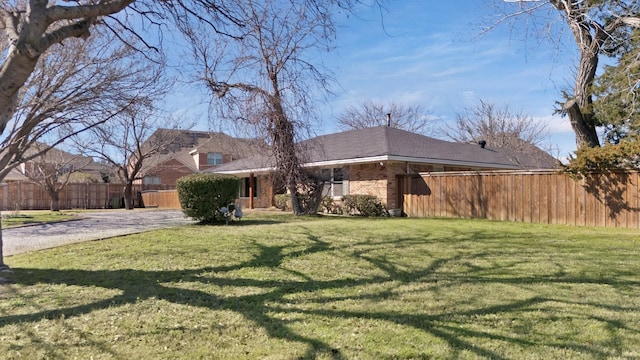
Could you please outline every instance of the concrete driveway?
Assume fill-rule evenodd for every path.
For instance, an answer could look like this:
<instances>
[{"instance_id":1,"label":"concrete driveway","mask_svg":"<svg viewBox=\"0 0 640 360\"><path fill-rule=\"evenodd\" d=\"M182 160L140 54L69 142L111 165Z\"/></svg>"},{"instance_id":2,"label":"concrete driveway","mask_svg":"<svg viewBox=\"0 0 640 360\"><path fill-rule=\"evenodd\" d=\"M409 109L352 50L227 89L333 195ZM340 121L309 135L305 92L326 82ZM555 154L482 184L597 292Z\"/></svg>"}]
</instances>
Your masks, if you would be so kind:
<instances>
[{"instance_id":1,"label":"concrete driveway","mask_svg":"<svg viewBox=\"0 0 640 360\"><path fill-rule=\"evenodd\" d=\"M50 248L67 244L93 240L98 240L118 236L193 223L191 219L185 217L180 210L152 210L136 209L134 210L114 210L82 213L82 219L49 224L35 225L16 228L3 229L2 233L4 245L4 255L8 256L35 250Z\"/></svg>"}]
</instances>

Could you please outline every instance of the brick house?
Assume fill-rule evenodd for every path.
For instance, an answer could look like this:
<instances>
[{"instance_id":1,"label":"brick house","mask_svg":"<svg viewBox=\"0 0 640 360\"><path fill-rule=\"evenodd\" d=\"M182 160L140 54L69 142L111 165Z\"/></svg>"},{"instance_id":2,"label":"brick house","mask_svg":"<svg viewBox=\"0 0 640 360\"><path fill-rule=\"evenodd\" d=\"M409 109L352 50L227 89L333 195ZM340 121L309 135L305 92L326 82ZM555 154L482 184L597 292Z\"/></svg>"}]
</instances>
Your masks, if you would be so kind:
<instances>
[{"instance_id":1,"label":"brick house","mask_svg":"<svg viewBox=\"0 0 640 360\"><path fill-rule=\"evenodd\" d=\"M307 159L303 165L321 171L327 181L325 188L325 195L338 199L347 194L367 194L377 196L389 209L400 208L403 194L412 183L410 179L420 173L431 172L477 170L497 170L548 169L557 167L558 161L538 148L516 153L500 149L489 148L482 144L454 143L433 138L386 126L378 126L319 136L300 143L300 158ZM264 156L253 156L230 162L206 171L227 174L232 174L241 178L240 200L248 207L268 207L273 205L274 188L270 179L274 169L272 160Z\"/></svg>"},{"instance_id":2,"label":"brick house","mask_svg":"<svg viewBox=\"0 0 640 360\"><path fill-rule=\"evenodd\" d=\"M141 173L141 180L136 182L146 185L175 185L177 179L183 176L201 172L244 157L250 156L257 149L257 142L249 139L235 138L219 132L185 130L159 129L146 141L153 141L153 137L172 138L171 142L164 151L149 158L144 164Z\"/></svg>"},{"instance_id":3,"label":"brick house","mask_svg":"<svg viewBox=\"0 0 640 360\"><path fill-rule=\"evenodd\" d=\"M23 158L29 159L19 164L15 169L24 176L42 180L45 177L68 178L68 182L73 183L82 182L80 183L90 182L94 183L99 182L104 182L104 177L113 173L113 169L109 165L99 162L95 162L93 158L78 154L71 153L55 147L49 149L49 145L44 143L36 142L23 154ZM35 180L30 178L28 181ZM11 181L8 177L6 180ZM41 153L47 149L45 153Z\"/></svg>"}]
</instances>

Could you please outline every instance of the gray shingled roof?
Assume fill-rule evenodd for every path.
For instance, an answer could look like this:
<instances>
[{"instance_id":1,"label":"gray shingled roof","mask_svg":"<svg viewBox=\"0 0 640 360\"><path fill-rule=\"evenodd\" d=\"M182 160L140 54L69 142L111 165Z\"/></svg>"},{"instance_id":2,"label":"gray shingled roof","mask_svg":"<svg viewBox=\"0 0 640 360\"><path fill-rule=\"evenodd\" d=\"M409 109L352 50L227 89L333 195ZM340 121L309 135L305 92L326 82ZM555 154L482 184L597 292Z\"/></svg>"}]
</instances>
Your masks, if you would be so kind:
<instances>
[{"instance_id":1,"label":"gray shingled roof","mask_svg":"<svg viewBox=\"0 0 640 360\"><path fill-rule=\"evenodd\" d=\"M313 162L330 160L353 159L382 156L401 157L421 159L429 159L441 161L467 162L513 166L512 162L505 158L504 154L493 149L483 148L475 144L453 143L437 139L395 128L384 126L345 131L340 133L325 135L309 140L313 149L313 154L309 160Z\"/></svg>"},{"instance_id":2,"label":"gray shingled roof","mask_svg":"<svg viewBox=\"0 0 640 360\"><path fill-rule=\"evenodd\" d=\"M533 164L529 161L523 166L523 162L501 149L484 148L476 144L455 143L437 139L395 128L384 126L345 131L339 133L324 135L299 143L302 162L309 164L340 162L350 162L354 163L367 161L392 160L451 165L508 169L539 168L548 168L548 164L541 165ZM254 158L225 164L214 170L218 172L229 172L256 169L264 169L271 163L262 158Z\"/></svg>"}]
</instances>

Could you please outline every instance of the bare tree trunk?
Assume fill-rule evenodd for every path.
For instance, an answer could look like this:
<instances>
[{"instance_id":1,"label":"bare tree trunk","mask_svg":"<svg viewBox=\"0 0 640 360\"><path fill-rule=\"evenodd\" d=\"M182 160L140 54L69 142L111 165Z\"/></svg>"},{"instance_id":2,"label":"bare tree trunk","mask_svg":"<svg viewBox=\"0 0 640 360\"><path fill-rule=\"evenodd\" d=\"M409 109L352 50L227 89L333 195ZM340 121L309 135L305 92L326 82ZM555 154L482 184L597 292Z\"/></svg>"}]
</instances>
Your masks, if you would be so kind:
<instances>
[{"instance_id":1,"label":"bare tree trunk","mask_svg":"<svg viewBox=\"0 0 640 360\"><path fill-rule=\"evenodd\" d=\"M9 266L4 263L3 243L2 230L2 226L0 221L0 284L6 283L11 281L1 276L3 274L9 274L14 272L9 268Z\"/></svg>"},{"instance_id":2,"label":"bare tree trunk","mask_svg":"<svg viewBox=\"0 0 640 360\"><path fill-rule=\"evenodd\" d=\"M0 220L0 271L8 269L8 266L4 263L3 250L3 244L2 229L2 225ZM0 276L0 283L2 279Z\"/></svg>"},{"instance_id":3,"label":"bare tree trunk","mask_svg":"<svg viewBox=\"0 0 640 360\"><path fill-rule=\"evenodd\" d=\"M598 50L600 46L593 40L589 45L588 41L583 39L588 44L581 44L581 55L574 91L574 98L567 101L562 107L568 116L573 129L576 135L576 143L578 148L583 146L594 147L600 146L596 129L596 125L592 110L592 87L595 77L598 64Z\"/></svg>"},{"instance_id":4,"label":"bare tree trunk","mask_svg":"<svg viewBox=\"0 0 640 360\"><path fill-rule=\"evenodd\" d=\"M291 182L288 187L288 189L291 194L291 198L292 210L293 214L297 216L305 214L304 213L304 212L301 205L300 196L297 185L295 182Z\"/></svg>"},{"instance_id":5,"label":"bare tree trunk","mask_svg":"<svg viewBox=\"0 0 640 360\"><path fill-rule=\"evenodd\" d=\"M0 134L3 133L6 126L13 116L18 103L18 96L19 90L33 72L37 63L39 57L31 58L24 55L17 54L17 51L11 51L0 71Z\"/></svg>"},{"instance_id":6,"label":"bare tree trunk","mask_svg":"<svg viewBox=\"0 0 640 360\"><path fill-rule=\"evenodd\" d=\"M133 193L132 195L133 189L133 185L130 181L125 184L124 191L124 203L125 209L129 210L133 210L134 209L133 198Z\"/></svg>"},{"instance_id":7,"label":"bare tree trunk","mask_svg":"<svg viewBox=\"0 0 640 360\"><path fill-rule=\"evenodd\" d=\"M47 192L50 197L50 210L55 212L59 212L60 211L59 200L59 191L57 191L51 190Z\"/></svg>"},{"instance_id":8,"label":"bare tree trunk","mask_svg":"<svg viewBox=\"0 0 640 360\"><path fill-rule=\"evenodd\" d=\"M576 144L578 148L583 146L592 147L599 147L600 145L594 122L593 114L589 113L584 113L578 104L577 99L571 99L564 104L563 107L569 117L571 125L576 135Z\"/></svg>"},{"instance_id":9,"label":"bare tree trunk","mask_svg":"<svg viewBox=\"0 0 640 360\"><path fill-rule=\"evenodd\" d=\"M301 178L301 174L300 163L296 153L293 124L288 120L284 109L282 103L277 75L276 73L270 75L273 94L271 97L272 111L272 117L270 129L273 149L278 169L282 172L286 186L291 196L292 210L294 215L300 215L304 213L300 203L298 191L298 183Z\"/></svg>"}]
</instances>

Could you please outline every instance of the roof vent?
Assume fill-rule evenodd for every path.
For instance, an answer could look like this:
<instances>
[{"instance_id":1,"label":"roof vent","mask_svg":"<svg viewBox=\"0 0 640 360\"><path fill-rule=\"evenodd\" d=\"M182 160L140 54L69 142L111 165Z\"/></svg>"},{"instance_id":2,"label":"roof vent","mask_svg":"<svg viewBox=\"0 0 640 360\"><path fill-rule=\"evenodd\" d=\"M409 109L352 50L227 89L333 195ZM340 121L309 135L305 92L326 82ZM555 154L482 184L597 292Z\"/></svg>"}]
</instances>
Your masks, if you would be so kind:
<instances>
[{"instance_id":1,"label":"roof vent","mask_svg":"<svg viewBox=\"0 0 640 360\"><path fill-rule=\"evenodd\" d=\"M486 146L487 142L484 140L480 140L479 142L478 140L478 145L479 143L480 147L484 149Z\"/></svg>"}]
</instances>

